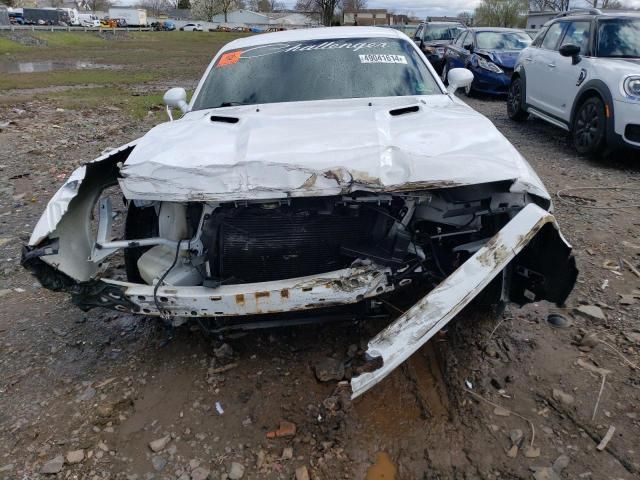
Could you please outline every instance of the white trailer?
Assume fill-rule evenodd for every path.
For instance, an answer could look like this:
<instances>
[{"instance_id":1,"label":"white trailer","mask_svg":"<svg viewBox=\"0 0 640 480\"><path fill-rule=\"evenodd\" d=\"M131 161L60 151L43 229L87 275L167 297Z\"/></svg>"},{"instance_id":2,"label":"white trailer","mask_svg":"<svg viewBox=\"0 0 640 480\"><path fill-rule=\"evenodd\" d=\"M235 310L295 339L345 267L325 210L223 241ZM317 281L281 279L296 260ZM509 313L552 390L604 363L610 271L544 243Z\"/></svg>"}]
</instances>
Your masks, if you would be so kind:
<instances>
[{"instance_id":1,"label":"white trailer","mask_svg":"<svg viewBox=\"0 0 640 480\"><path fill-rule=\"evenodd\" d=\"M124 19L128 26L147 26L147 13L145 9L131 8L123 8L113 7L109 9L109 19Z\"/></svg>"}]
</instances>

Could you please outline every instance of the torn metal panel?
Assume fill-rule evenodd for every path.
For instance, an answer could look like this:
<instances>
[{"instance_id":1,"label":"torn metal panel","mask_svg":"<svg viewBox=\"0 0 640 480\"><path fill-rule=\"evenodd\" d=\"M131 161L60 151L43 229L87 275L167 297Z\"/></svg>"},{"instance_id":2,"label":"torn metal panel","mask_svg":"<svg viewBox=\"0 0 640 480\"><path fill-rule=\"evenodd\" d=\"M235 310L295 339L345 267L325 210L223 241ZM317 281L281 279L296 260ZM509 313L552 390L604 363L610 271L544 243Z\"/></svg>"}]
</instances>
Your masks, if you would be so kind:
<instances>
[{"instance_id":1,"label":"torn metal panel","mask_svg":"<svg viewBox=\"0 0 640 480\"><path fill-rule=\"evenodd\" d=\"M352 398L358 397L383 379L423 345L450 321L484 289L516 256L546 224L551 223L557 227L554 216L532 203L524 208L504 227L470 258L433 290L370 341L368 345L367 355L375 360L382 360L382 366L374 371L363 373L351 380ZM562 237L556 236L557 242L564 243Z\"/></svg>"},{"instance_id":2,"label":"torn metal panel","mask_svg":"<svg viewBox=\"0 0 640 480\"><path fill-rule=\"evenodd\" d=\"M53 197L35 228L29 243L28 248L42 247L46 240L57 240L58 248L55 254L48 254L41 257L43 261L77 281L82 282L89 281L100 269L100 259L90 260L95 242L91 228L92 210L103 190L109 186L117 184L118 163L124 160L135 144L133 142L110 152L81 167L72 174L71 178Z\"/></svg>"},{"instance_id":3,"label":"torn metal panel","mask_svg":"<svg viewBox=\"0 0 640 480\"><path fill-rule=\"evenodd\" d=\"M239 120L234 124L210 121L213 110L189 112L179 120L158 125L141 139L121 170L120 184L126 198L178 201L227 201L339 195L356 191L387 192L415 191L500 181L514 181L518 191L528 191L544 198L550 198L542 183L523 157L486 118L466 105L454 102L446 95L365 99L347 99L283 103L214 109ZM408 104L417 105L417 112L404 116L392 116L389 111Z\"/></svg>"},{"instance_id":4,"label":"torn metal panel","mask_svg":"<svg viewBox=\"0 0 640 480\"><path fill-rule=\"evenodd\" d=\"M77 196L89 170L93 170L93 164L104 162L119 156L124 152L133 148L137 144L137 139L116 149L111 150L75 170L50 200L45 210L38 221L33 231L29 241L29 246L36 246L49 235L54 232L58 224L68 209L71 201Z\"/></svg>"},{"instance_id":5,"label":"torn metal panel","mask_svg":"<svg viewBox=\"0 0 640 480\"><path fill-rule=\"evenodd\" d=\"M136 311L151 315L168 314L174 316L189 316L214 317L239 316L309 310L338 305L352 304L394 290L394 285L387 280L390 269L373 264L369 264L308 277L249 284L223 285L214 289L201 286L163 286L157 289L156 298L163 312L158 311L154 297L154 286L137 284L104 279L103 282L110 285L121 287L124 297L136 307Z\"/></svg>"}]
</instances>

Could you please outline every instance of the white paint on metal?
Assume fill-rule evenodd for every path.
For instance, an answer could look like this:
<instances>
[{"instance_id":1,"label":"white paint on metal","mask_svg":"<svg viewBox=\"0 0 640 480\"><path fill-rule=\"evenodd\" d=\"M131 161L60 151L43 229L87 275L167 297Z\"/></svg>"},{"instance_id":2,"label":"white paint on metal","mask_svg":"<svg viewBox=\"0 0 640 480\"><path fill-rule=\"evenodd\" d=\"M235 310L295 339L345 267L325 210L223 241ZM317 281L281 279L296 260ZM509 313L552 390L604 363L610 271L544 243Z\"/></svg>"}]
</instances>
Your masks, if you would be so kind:
<instances>
[{"instance_id":1,"label":"white paint on metal","mask_svg":"<svg viewBox=\"0 0 640 480\"><path fill-rule=\"evenodd\" d=\"M450 321L488 285L529 242L544 225L551 222L557 227L554 216L532 203L525 207L506 225L479 250L439 285L395 321L378 334L369 342L367 353L370 357L381 357L383 362L381 367L373 371L363 373L351 380L352 398L358 397L383 379L423 345Z\"/></svg>"},{"instance_id":2,"label":"white paint on metal","mask_svg":"<svg viewBox=\"0 0 640 480\"><path fill-rule=\"evenodd\" d=\"M275 281L244 284L224 285L214 288L199 286L159 286L156 297L160 302L163 312L168 312L176 316L234 316L299 311L320 308L340 304L353 304L365 298L371 298L394 290L394 286L388 282L387 275L391 273L389 268L370 263L368 264L316 275ZM102 279L107 283L126 287L125 296L145 314L152 315L159 315L153 296L154 286Z\"/></svg>"}]
</instances>

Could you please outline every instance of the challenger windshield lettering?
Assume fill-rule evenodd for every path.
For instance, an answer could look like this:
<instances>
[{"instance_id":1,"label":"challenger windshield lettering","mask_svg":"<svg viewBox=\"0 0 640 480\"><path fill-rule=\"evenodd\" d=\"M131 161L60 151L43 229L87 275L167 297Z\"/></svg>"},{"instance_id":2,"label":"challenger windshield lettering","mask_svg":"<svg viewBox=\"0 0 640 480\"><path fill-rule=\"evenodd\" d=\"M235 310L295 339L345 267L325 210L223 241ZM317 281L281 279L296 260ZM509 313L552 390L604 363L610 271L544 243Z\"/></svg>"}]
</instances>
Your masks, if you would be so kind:
<instances>
[{"instance_id":1,"label":"challenger windshield lettering","mask_svg":"<svg viewBox=\"0 0 640 480\"><path fill-rule=\"evenodd\" d=\"M207 77L194 103L194 110L229 106L334 99L442 94L441 90L411 43L401 40L389 38L360 38L344 40L318 40L260 45L224 52L217 60Z\"/></svg>"}]
</instances>

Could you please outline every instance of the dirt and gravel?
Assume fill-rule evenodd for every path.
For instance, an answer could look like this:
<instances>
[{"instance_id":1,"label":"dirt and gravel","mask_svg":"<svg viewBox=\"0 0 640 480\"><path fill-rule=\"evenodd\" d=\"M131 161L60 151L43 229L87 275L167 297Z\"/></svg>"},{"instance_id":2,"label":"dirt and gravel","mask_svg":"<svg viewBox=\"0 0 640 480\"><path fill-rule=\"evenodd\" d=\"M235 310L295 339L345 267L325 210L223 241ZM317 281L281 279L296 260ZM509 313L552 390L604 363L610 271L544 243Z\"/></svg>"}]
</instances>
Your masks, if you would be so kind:
<instances>
[{"instance_id":1,"label":"dirt and gravel","mask_svg":"<svg viewBox=\"0 0 640 480\"><path fill-rule=\"evenodd\" d=\"M416 479L535 478L628 479L640 477L640 196L637 189L640 159L625 151L599 162L575 156L561 131L535 120L516 125L507 119L503 101L470 98L470 105L489 117L531 163L552 193L564 191L554 204L564 235L574 246L580 271L579 282L564 308L538 303L522 309L511 306L502 314L475 308L469 309L376 388L352 403L339 379L351 376L351 360L386 322L382 320L289 328L227 336L209 335L195 322L171 330L157 320L98 309L84 313L73 307L66 295L45 291L19 264L20 250L51 195L74 168L109 147L130 141L164 118L155 107L141 120L134 120L116 107L67 109L49 101L21 96L18 102L6 102L7 91L0 98L0 153L0 478L121 479ZM560 329L547 323L549 313L561 313L569 322ZM615 427L605 448L597 445Z\"/></svg>"}]
</instances>

